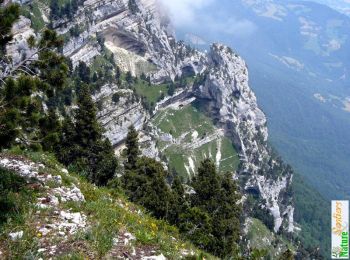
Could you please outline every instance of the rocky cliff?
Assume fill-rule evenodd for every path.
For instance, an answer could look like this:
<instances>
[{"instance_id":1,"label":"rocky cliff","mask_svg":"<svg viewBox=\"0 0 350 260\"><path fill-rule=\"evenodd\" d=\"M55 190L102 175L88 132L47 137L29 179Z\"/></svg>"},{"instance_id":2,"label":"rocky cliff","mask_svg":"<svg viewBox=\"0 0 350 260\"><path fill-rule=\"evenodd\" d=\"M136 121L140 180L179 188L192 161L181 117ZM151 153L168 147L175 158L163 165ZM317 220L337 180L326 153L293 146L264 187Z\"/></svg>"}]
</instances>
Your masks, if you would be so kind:
<instances>
[{"instance_id":1,"label":"rocky cliff","mask_svg":"<svg viewBox=\"0 0 350 260\"><path fill-rule=\"evenodd\" d=\"M121 144L126 137L128 125L135 124L139 130L144 129L142 139L145 143L145 154L162 159L156 140L160 137L156 126L151 120L164 105L168 106L180 99L189 101L200 100L204 106L205 113L210 117L221 134L230 139L239 153L241 163L234 176L240 181L242 190L247 196L253 192L257 197L261 208L268 209L274 219L274 232L281 230L288 232L294 232L292 199L288 193L292 179L291 171L275 158L267 144L268 134L265 115L258 107L256 98L248 83L248 72L245 62L229 48L220 44L214 44L207 54L189 48L181 42L177 42L171 31L170 22L160 4L153 0L138 0L134 1L120 0L86 0L78 9L71 18L61 17L51 21L54 29L67 39L62 53L71 58L75 67L80 60L90 65L95 58L103 53L105 48L114 55L115 61L122 69L131 71L135 75L145 74L150 77L152 83L157 84L172 81L180 77L192 77L198 79L186 85L185 89L175 93L173 97L167 97L159 103L153 113L147 112L138 98L134 96L133 91L115 83L104 85L94 97L100 108L99 118L106 131L106 135L115 146ZM171 142L175 141L170 133L162 137ZM112 95L119 92L120 100L113 102ZM41 9L43 16L48 17L47 7ZM73 27L79 32L73 36L70 32ZM17 30L14 35L24 32ZM190 159L188 168L192 165ZM32 32L28 28L27 33Z\"/></svg>"}]
</instances>

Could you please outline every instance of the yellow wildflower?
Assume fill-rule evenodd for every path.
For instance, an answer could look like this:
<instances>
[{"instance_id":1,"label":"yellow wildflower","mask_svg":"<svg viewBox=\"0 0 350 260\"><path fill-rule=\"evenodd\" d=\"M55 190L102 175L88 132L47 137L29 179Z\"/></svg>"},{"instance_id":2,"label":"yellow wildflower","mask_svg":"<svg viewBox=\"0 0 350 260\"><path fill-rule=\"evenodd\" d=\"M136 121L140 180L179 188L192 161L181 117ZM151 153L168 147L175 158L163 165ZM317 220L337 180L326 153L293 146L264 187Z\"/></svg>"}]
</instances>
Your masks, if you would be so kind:
<instances>
[{"instance_id":1,"label":"yellow wildflower","mask_svg":"<svg viewBox=\"0 0 350 260\"><path fill-rule=\"evenodd\" d=\"M151 223L152 230L153 229L157 230L155 229L157 229L157 225L155 223Z\"/></svg>"}]
</instances>

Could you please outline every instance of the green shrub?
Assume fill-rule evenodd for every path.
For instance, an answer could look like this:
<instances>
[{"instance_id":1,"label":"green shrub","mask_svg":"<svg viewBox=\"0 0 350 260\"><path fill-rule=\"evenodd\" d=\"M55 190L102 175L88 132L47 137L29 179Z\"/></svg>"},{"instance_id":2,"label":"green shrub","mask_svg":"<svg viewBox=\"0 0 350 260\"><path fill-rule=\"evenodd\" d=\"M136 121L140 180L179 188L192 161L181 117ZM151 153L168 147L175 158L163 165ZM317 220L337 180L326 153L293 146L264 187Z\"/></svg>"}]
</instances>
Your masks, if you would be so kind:
<instances>
[{"instance_id":1,"label":"green shrub","mask_svg":"<svg viewBox=\"0 0 350 260\"><path fill-rule=\"evenodd\" d=\"M2 168L0 168L0 226L11 220L21 223L25 220L22 218L22 214L28 206L28 201L32 201L34 196L33 191L29 189L26 180L22 177L12 172Z\"/></svg>"}]
</instances>

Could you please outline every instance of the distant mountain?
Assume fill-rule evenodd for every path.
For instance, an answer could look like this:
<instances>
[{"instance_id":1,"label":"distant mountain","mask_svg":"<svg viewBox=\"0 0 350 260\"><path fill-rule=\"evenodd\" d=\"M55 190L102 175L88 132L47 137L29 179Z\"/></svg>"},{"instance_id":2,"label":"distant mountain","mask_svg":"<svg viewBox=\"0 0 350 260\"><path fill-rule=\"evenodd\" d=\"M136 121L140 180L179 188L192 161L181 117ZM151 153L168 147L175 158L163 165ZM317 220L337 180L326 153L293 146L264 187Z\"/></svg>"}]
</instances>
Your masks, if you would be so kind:
<instances>
[{"instance_id":1,"label":"distant mountain","mask_svg":"<svg viewBox=\"0 0 350 260\"><path fill-rule=\"evenodd\" d=\"M327 5L332 8L336 10L349 16L350 16L350 1L348 0L310 0L316 2L326 5Z\"/></svg>"},{"instance_id":2,"label":"distant mountain","mask_svg":"<svg viewBox=\"0 0 350 260\"><path fill-rule=\"evenodd\" d=\"M283 156L327 198L350 198L350 190L348 179L350 172L350 151L347 146L350 142L350 50L350 18L324 5L307 1L249 0L233 1L226 0L215 2L201 9L196 16L196 22L188 26L178 26L177 31L180 39L190 31L205 42L221 41L234 47L247 61L250 71L251 86L256 93L260 104L267 115L270 129L270 140ZM197 46L203 49L203 44Z\"/></svg>"}]
</instances>

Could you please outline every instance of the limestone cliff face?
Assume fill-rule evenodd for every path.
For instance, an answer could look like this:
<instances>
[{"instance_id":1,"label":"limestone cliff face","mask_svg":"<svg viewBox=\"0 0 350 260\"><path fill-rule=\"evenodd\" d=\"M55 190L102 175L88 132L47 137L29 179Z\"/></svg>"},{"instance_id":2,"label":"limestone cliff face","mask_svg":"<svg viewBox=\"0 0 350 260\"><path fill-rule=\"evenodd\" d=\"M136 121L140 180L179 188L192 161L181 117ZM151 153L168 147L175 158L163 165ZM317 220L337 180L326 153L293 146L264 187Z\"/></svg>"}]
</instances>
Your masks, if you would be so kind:
<instances>
[{"instance_id":1,"label":"limestone cliff face","mask_svg":"<svg viewBox=\"0 0 350 260\"><path fill-rule=\"evenodd\" d=\"M265 115L258 107L255 95L250 88L248 82L248 71L244 61L227 47L219 44L214 44L208 54L202 53L191 49L183 44L176 41L171 32L168 18L162 14L161 5L154 0L144 0L136 1L136 8L130 10L127 0L110 1L90 0L84 2L84 6L79 9L72 22L61 20L54 22L55 29L63 34L68 31L71 27L84 24L82 33L77 37L70 39L64 49L64 53L72 58L75 65L80 59L87 62L100 52L92 39L101 34L105 40L105 46L117 56L124 58L116 61L121 67L130 70L135 74L141 71L147 73L155 83L169 80L188 72L199 75L205 75L205 81L189 90L187 94L206 99L211 117L216 120L221 128L225 129L225 134L233 140L240 152L242 168L238 174L246 177L242 189L247 191L251 189L258 190L261 197L265 202L265 207L269 209L274 218L275 223L274 228L276 232L283 226L285 230L293 231L293 207L286 193L291 182L292 177L289 172L283 172L278 176L268 173L273 172L282 165L271 157L267 142L268 134ZM150 116L142 107L139 101L132 99L132 93L124 93L124 97L117 103L113 103L110 97L113 91L120 91L117 86L105 86L100 93L96 95L96 100L105 100L99 114L101 122L107 131L106 136L115 144L119 144L126 137L128 125L134 124L139 130L146 124ZM158 156L157 148L146 130L144 140L148 141L147 154Z\"/></svg>"},{"instance_id":2,"label":"limestone cliff face","mask_svg":"<svg viewBox=\"0 0 350 260\"><path fill-rule=\"evenodd\" d=\"M293 206L288 202L282 202L288 187L291 184L292 176L290 172L283 172L277 177L276 173L281 166L281 162L274 161L267 144L268 132L266 125L266 118L263 112L259 109L255 95L250 88L248 82L248 70L243 59L236 54L228 47L220 44L213 44L207 58L205 81L195 87L195 95L208 100L209 112L221 128L225 129L226 135L230 137L239 149L242 164L242 168L239 174L248 177L245 186L245 190L253 189L258 190L262 199L266 201L265 205L270 211L274 218L274 229L276 233L281 227L284 220L288 230L293 232Z\"/></svg>"},{"instance_id":3,"label":"limestone cliff face","mask_svg":"<svg viewBox=\"0 0 350 260\"><path fill-rule=\"evenodd\" d=\"M242 166L236 177L245 177L241 189L247 193L253 189L258 191L263 206L269 210L274 218L274 229L276 233L281 227L286 231L292 232L294 228L292 199L288 194L292 179L292 175L290 171L283 168L282 162L274 158L267 144L268 134L265 115L258 107L256 98L248 83L248 72L245 62L228 47L215 43L207 54L189 48L183 44L176 41L170 30L168 18L164 15L160 4L153 0L135 0L136 6L131 9L127 0L86 0L70 20L64 18L53 21L53 26L57 32L64 35L72 28L79 27L79 36L70 37L64 47L63 52L72 59L74 66L83 61L89 64L94 57L101 54L102 49L96 38L103 38L105 47L115 54L117 65L126 70L130 70L136 75L142 72L150 76L153 82L157 83L172 80L177 76L188 74L200 75L203 80L188 88L178 96L192 96L206 101L208 113L220 128L224 129L225 135L231 138L239 151ZM106 135L114 145L120 144L126 137L128 125L135 124L137 129L141 129L149 123L150 115L130 90L126 90L115 84L102 86L100 93L96 93L94 97L100 108L99 119L106 130ZM149 156L160 157L156 145L152 140L152 135L144 130L143 140L149 145L145 151ZM120 97L117 101L113 101L112 97L116 92ZM149 132L153 132L152 126L148 126ZM177 98L166 100L167 104Z\"/></svg>"}]
</instances>

